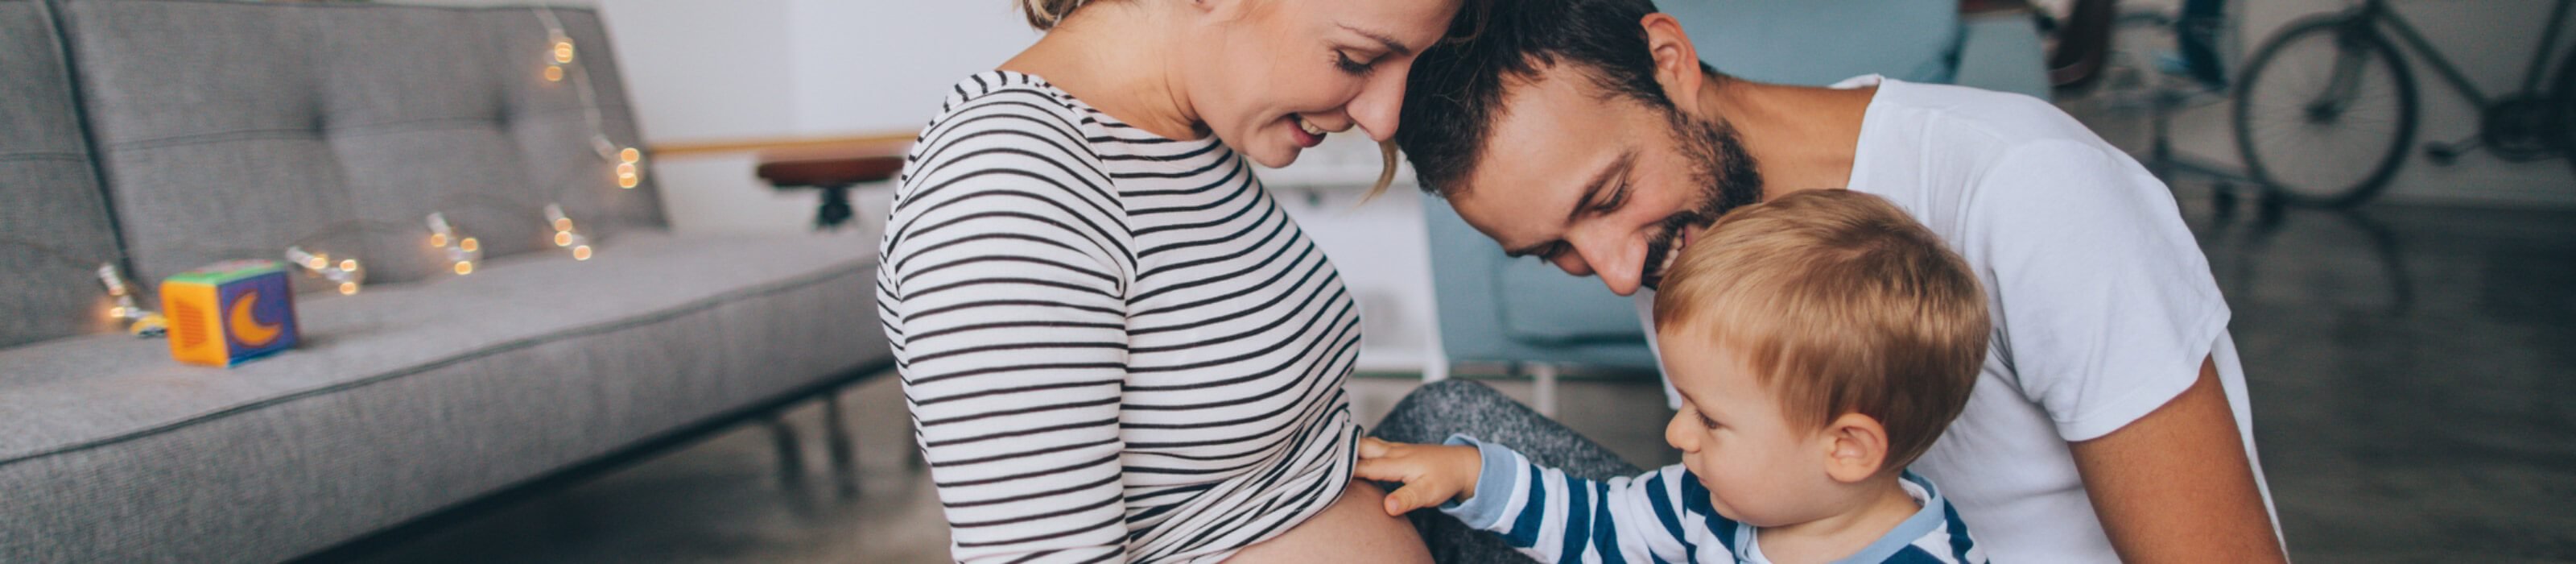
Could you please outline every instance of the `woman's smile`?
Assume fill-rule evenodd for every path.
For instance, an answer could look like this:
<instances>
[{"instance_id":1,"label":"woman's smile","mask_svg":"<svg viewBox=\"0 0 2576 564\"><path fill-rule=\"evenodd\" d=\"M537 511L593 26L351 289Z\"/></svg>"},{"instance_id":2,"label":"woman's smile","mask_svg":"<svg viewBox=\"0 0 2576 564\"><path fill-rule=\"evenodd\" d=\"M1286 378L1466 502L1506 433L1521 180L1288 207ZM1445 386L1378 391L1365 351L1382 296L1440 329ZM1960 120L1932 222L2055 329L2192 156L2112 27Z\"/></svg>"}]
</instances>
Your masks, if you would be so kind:
<instances>
[{"instance_id":1,"label":"woman's smile","mask_svg":"<svg viewBox=\"0 0 2576 564\"><path fill-rule=\"evenodd\" d=\"M1318 146L1330 132L1299 115L1291 114L1285 118L1291 125L1295 144L1302 148L1312 148Z\"/></svg>"}]
</instances>

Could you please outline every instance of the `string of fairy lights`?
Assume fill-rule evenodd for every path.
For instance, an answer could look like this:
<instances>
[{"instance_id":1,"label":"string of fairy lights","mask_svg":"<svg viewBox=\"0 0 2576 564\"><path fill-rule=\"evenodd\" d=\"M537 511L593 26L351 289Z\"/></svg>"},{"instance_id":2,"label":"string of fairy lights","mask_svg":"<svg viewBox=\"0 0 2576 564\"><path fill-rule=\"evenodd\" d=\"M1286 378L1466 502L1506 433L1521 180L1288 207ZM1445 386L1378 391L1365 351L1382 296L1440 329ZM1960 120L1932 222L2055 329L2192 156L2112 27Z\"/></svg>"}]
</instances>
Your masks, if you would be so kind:
<instances>
[{"instance_id":1,"label":"string of fairy lights","mask_svg":"<svg viewBox=\"0 0 2576 564\"><path fill-rule=\"evenodd\" d=\"M547 82L570 81L589 131L589 145L600 158L614 163L615 186L623 190L639 186L643 175L641 150L633 146L621 146L608 137L596 89L587 72L579 67L579 48L551 7L531 8L547 34L540 77ZM483 256L480 241L449 221L443 212L428 213L424 220L430 232L428 246L441 252L454 275L471 275ZM333 262L328 255L290 247L285 255L289 262L301 266L308 275L330 280L342 294L355 294L364 282L364 266L352 257ZM544 205L542 214L553 232L552 244L567 251L576 261L586 261L594 256L594 249L558 201Z\"/></svg>"},{"instance_id":2,"label":"string of fairy lights","mask_svg":"<svg viewBox=\"0 0 2576 564\"><path fill-rule=\"evenodd\" d=\"M546 33L545 49L540 55L539 78L550 83L570 82L589 132L588 143L598 158L613 164L614 185L621 190L639 187L643 174L643 155L639 147L618 144L609 137L595 86L581 64L578 46L552 7L536 7L531 9ZM357 257L312 251L299 244L286 247L282 256L308 276L325 280L339 293L352 296L361 290L366 280L366 268ZM456 276L472 275L483 255L480 241L449 221L443 212L433 211L423 219L430 232L428 247L437 250ZM159 314L137 303L130 279L112 261L98 266L96 274L113 303L106 313L110 318L130 323L130 330L139 334L156 331L164 322ZM552 233L551 242L578 262L594 258L594 246L559 202L546 203L540 211Z\"/></svg>"}]
</instances>

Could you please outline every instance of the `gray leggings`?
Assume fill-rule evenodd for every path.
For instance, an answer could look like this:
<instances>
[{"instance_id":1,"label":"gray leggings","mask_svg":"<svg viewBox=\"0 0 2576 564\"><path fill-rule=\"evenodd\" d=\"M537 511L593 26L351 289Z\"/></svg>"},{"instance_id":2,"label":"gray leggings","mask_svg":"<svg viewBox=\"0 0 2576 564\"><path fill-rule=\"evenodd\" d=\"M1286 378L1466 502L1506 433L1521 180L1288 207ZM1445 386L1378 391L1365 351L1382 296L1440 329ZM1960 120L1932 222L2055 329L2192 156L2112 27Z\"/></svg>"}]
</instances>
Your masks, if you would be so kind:
<instances>
[{"instance_id":1,"label":"gray leggings","mask_svg":"<svg viewBox=\"0 0 2576 564\"><path fill-rule=\"evenodd\" d=\"M1563 470L1569 475L1596 480L1640 474L1643 470L1621 459L1611 451L1483 384L1462 380L1447 380L1423 385L1401 400L1370 435L1388 441L1437 444L1455 432L1511 447L1539 465ZM1438 563L1534 562L1508 546L1499 535L1478 531L1434 509L1422 509L1408 515Z\"/></svg>"}]
</instances>

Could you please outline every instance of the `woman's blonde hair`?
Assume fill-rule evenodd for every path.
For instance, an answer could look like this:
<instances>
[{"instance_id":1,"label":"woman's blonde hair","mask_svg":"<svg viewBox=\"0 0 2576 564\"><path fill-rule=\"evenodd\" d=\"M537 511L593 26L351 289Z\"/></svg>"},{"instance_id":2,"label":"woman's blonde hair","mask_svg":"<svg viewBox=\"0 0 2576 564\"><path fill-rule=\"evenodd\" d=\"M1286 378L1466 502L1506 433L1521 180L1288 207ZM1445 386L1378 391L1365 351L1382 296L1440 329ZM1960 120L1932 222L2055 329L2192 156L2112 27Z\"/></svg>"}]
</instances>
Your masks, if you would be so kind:
<instances>
[{"instance_id":1,"label":"woman's blonde hair","mask_svg":"<svg viewBox=\"0 0 2576 564\"><path fill-rule=\"evenodd\" d=\"M1040 31L1050 30L1077 9L1089 2L1086 0L1014 0L1032 27Z\"/></svg>"}]
</instances>

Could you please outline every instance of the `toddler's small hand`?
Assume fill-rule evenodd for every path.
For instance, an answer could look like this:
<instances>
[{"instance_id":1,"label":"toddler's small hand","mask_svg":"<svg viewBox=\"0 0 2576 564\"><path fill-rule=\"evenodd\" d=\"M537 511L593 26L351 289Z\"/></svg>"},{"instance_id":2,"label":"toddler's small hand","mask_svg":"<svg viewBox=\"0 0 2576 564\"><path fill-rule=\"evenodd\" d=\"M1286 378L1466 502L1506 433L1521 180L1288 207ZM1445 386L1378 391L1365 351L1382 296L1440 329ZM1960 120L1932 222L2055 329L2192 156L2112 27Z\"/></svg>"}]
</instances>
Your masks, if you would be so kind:
<instances>
[{"instance_id":1,"label":"toddler's small hand","mask_svg":"<svg viewBox=\"0 0 2576 564\"><path fill-rule=\"evenodd\" d=\"M1477 449L1471 446L1392 443L1372 438L1362 438L1358 446L1360 459L1354 474L1360 478L1389 482L1399 482L1404 485L1386 495L1385 509L1389 515L1401 515L1416 509L1435 506L1454 498L1463 501L1475 491L1482 461Z\"/></svg>"}]
</instances>

